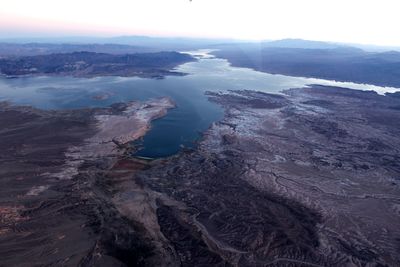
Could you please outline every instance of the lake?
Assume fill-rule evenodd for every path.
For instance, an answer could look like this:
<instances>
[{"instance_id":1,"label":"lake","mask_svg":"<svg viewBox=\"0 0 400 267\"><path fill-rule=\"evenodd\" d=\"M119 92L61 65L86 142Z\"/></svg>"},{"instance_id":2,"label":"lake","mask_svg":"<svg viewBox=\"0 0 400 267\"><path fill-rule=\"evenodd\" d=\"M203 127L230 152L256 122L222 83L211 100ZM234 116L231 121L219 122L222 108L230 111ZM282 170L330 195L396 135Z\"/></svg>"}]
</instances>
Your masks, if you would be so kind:
<instances>
[{"instance_id":1,"label":"lake","mask_svg":"<svg viewBox=\"0 0 400 267\"><path fill-rule=\"evenodd\" d=\"M30 77L10 78L0 77L0 101L6 100L16 104L29 105L44 109L69 109L87 107L105 107L113 103L147 99L156 97L169 96L176 102L177 108L169 111L166 116L153 122L151 129L141 142L142 149L135 154L138 156L154 158L169 156L177 153L182 147L193 148L196 142L203 132L214 122L222 118L223 110L217 105L208 101L204 91L218 91L247 89L273 93L278 93L282 90L292 88L303 87L309 84L320 84L366 90L374 90L381 94L388 92L400 91L400 89L361 84L347 83L324 80L275 75L260 72L245 68L232 67L226 60L214 58L204 50L191 52L186 52L196 56L200 60L181 65L175 70L189 74L185 76L168 76L163 79L149 79L133 77L107 77L85 78L61 77Z\"/></svg>"}]
</instances>

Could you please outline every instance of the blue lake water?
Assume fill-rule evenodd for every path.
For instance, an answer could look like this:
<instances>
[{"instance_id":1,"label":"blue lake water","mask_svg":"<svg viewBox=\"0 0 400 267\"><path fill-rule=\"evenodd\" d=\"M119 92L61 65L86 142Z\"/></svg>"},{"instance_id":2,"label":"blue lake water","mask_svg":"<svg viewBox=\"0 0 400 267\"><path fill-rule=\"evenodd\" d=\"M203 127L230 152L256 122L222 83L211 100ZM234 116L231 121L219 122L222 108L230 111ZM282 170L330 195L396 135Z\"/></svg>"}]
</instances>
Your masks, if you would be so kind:
<instances>
[{"instance_id":1,"label":"blue lake water","mask_svg":"<svg viewBox=\"0 0 400 267\"><path fill-rule=\"evenodd\" d=\"M198 61L181 65L175 70L187 73L187 76L169 76L163 79L149 79L133 77L107 77L85 78L61 77L24 77L13 79L0 77L0 101L6 100L16 104L30 105L44 109L69 109L87 107L103 107L114 103L135 100L144 100L156 97L169 96L176 102L177 108L172 110L164 117L153 122L152 128L142 141L143 148L137 154L138 156L151 157L162 157L174 154L183 147L193 147L200 134L210 126L212 122L219 120L223 115L222 109L217 105L208 101L204 91L219 91L245 89L256 90L278 94L281 90L315 84L339 86L356 89L374 90L380 93L396 91L400 89L350 83L267 74L249 69L232 67L226 60L209 57L202 51L197 51L195 55L202 54ZM108 96L103 99L97 96Z\"/></svg>"}]
</instances>

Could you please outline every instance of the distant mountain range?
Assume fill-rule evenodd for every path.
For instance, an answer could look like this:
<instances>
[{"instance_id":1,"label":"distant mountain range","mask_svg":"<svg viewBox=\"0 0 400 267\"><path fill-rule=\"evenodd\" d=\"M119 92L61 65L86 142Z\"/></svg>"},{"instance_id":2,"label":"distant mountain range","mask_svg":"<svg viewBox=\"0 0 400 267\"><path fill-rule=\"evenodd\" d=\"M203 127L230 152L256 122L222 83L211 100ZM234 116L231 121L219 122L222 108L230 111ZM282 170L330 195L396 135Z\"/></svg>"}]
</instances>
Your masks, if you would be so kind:
<instances>
[{"instance_id":1,"label":"distant mountain range","mask_svg":"<svg viewBox=\"0 0 400 267\"><path fill-rule=\"evenodd\" d=\"M272 42L256 44L227 45L212 53L218 57L226 59L235 66L250 68L268 73L313 78L371 84L383 86L400 87L400 52L395 51L375 52L371 52L365 51L359 48L348 46L327 44L320 42L314 42L291 40Z\"/></svg>"},{"instance_id":2,"label":"distant mountain range","mask_svg":"<svg viewBox=\"0 0 400 267\"><path fill-rule=\"evenodd\" d=\"M135 36L123 36L108 38L98 38L92 37L82 38L38 39L33 43L23 43L21 39L16 43L0 43L0 58L3 58L2 69L3 73L12 74L38 72L44 72L39 68L48 64L43 61L48 59L53 65L55 57L60 58L60 64L63 64L65 58L62 54L68 53L81 52L105 53L115 55L169 51L181 51L205 48L215 49L214 55L228 60L235 66L252 68L256 70L277 74L328 79L333 80L372 84L384 86L400 87L400 52L389 48L357 45L353 45L297 39L286 39L273 41L251 42L245 42L236 40L224 39L172 38ZM74 70L78 76L82 73L104 75L109 71L114 75L131 75L140 69L138 65L132 66L128 64L128 71L124 72L123 67L119 66L117 71L109 65L100 71ZM18 57L56 54L47 58L22 59L18 61ZM40 67L34 66L37 59L43 63ZM173 63L186 62L174 60L178 58L171 58ZM94 58L104 57L95 54ZM151 56L148 60L155 60ZM78 67L83 69L83 64ZM32 68L26 68L26 64Z\"/></svg>"},{"instance_id":3,"label":"distant mountain range","mask_svg":"<svg viewBox=\"0 0 400 267\"><path fill-rule=\"evenodd\" d=\"M227 43L234 43L241 42L231 39L215 39L193 38L175 37L177 38L169 37L158 37L136 36L119 36L117 37L72 37L50 38L0 38L0 44L14 44L18 46L30 44L30 45L37 44L45 44L48 46L64 45L65 48L68 45L74 45L75 47L87 45L89 44L98 46L105 45L134 46L135 49L140 48L143 52L144 48L148 51L162 51L171 50L178 51L205 48L215 45ZM101 51L92 51L95 52L103 52ZM129 48L127 46L123 49ZM1 56L1 49L0 54Z\"/></svg>"},{"instance_id":4,"label":"distant mountain range","mask_svg":"<svg viewBox=\"0 0 400 267\"><path fill-rule=\"evenodd\" d=\"M155 52L159 50L149 47L128 45L114 44L94 44L96 43L84 44L60 43L61 44L53 43L0 43L0 56L7 57L15 57L26 56L43 55L57 53L67 53L84 51L89 52L119 54L141 53L146 52Z\"/></svg>"},{"instance_id":5,"label":"distant mountain range","mask_svg":"<svg viewBox=\"0 0 400 267\"><path fill-rule=\"evenodd\" d=\"M280 40L270 41L265 41L261 42L264 47L271 47L292 48L315 49L323 49L346 48L358 48L366 51L373 52L380 52L393 50L396 51L400 51L400 47L392 46L382 46L372 45L354 44L344 43L328 42L316 41L300 39L284 39Z\"/></svg>"},{"instance_id":6,"label":"distant mountain range","mask_svg":"<svg viewBox=\"0 0 400 267\"><path fill-rule=\"evenodd\" d=\"M267 41L262 42L262 46L265 47L273 47L290 48L294 48L313 49L332 49L337 48L344 47L344 45L326 42L317 41L313 41L300 39L281 39L283 40Z\"/></svg>"},{"instance_id":7,"label":"distant mountain range","mask_svg":"<svg viewBox=\"0 0 400 267\"><path fill-rule=\"evenodd\" d=\"M316 49L329 49L341 47L353 47L360 48L367 51L388 51L393 50L400 51L400 47L356 44L316 41L292 38L279 40L250 41L224 38L199 38L177 37L160 37L138 36L95 37L85 36L71 36L69 37L65 37L21 38L0 38L0 43L6 43L25 44L29 43L64 44L73 44L77 45L82 44L107 44L126 45L158 49L162 48L165 50L176 48L187 49L206 48L210 46L216 46L224 44L237 44L260 45L271 47L293 48Z\"/></svg>"},{"instance_id":8,"label":"distant mountain range","mask_svg":"<svg viewBox=\"0 0 400 267\"><path fill-rule=\"evenodd\" d=\"M0 73L10 76L29 75L63 75L84 77L101 76L134 76L160 78L166 75L181 75L181 73L170 71L176 66L196 59L189 55L175 52L139 53L133 54L115 55L102 53L86 52L74 52L72 53L60 53L12 58L0 59Z\"/></svg>"}]
</instances>

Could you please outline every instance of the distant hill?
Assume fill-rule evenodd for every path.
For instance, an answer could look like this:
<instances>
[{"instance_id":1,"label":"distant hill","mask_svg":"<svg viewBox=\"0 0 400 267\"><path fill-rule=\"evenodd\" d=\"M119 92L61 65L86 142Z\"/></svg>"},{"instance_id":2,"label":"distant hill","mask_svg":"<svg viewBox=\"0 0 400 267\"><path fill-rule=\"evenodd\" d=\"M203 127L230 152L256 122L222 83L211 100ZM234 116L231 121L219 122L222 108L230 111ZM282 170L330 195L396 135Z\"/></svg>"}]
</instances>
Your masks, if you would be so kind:
<instances>
[{"instance_id":1,"label":"distant hill","mask_svg":"<svg viewBox=\"0 0 400 267\"><path fill-rule=\"evenodd\" d=\"M0 55L15 55L14 51L19 51L25 55L29 52L33 55L33 51L36 54L42 54L50 52L53 53L62 52L85 51L111 53L120 53L120 50L128 52L124 53L145 52L176 51L191 50L205 48L223 43L237 43L232 39L218 39L196 38L174 37L159 37L137 36L119 36L115 37L72 37L50 38L6 38L0 39ZM77 50L76 48L90 46L92 47ZM42 46L42 50L35 49Z\"/></svg>"},{"instance_id":2,"label":"distant hill","mask_svg":"<svg viewBox=\"0 0 400 267\"><path fill-rule=\"evenodd\" d=\"M62 53L80 51L86 51L104 53L126 53L149 52L194 50L204 48L218 48L235 45L239 47L269 47L292 48L315 49L354 48L362 49L366 51L381 52L393 50L400 51L400 47L390 47L355 44L349 44L306 40L302 39L288 39L276 40L250 41L222 38L200 38L178 37L153 37L147 36L127 35L129 36L99 37L82 36L35 38L0 38L0 56L17 55L34 55L54 53Z\"/></svg>"},{"instance_id":3,"label":"distant hill","mask_svg":"<svg viewBox=\"0 0 400 267\"><path fill-rule=\"evenodd\" d=\"M365 45L361 44L353 44L333 42L328 42L318 41L299 39L283 39L279 40L267 40L263 41L243 42L231 42L216 44L213 45L217 48L221 48L235 46L239 48L264 48L268 47L275 48L291 48L314 49L336 49L334 48L360 49L367 52L381 52L396 51L400 52L400 47L390 46Z\"/></svg>"},{"instance_id":4,"label":"distant hill","mask_svg":"<svg viewBox=\"0 0 400 267\"><path fill-rule=\"evenodd\" d=\"M119 54L137 53L150 52L156 52L158 49L153 49L149 47L115 44L98 44L92 43L84 44L62 43L58 44L54 43L0 43L0 57L10 57L29 56L50 54L57 53L69 53L82 51L102 53Z\"/></svg>"},{"instance_id":5,"label":"distant hill","mask_svg":"<svg viewBox=\"0 0 400 267\"><path fill-rule=\"evenodd\" d=\"M361 49L348 46L342 46L329 48L322 43L316 42L291 41L283 41L264 43L256 45L228 45L220 48L220 50L212 53L218 57L225 58L232 64L239 67L246 67L269 73L303 77L311 77L332 80L371 84L383 86L400 87L400 53L395 51L381 52L366 52ZM303 46L299 48L289 47L289 46ZM277 47L278 44L287 47Z\"/></svg>"},{"instance_id":6,"label":"distant hill","mask_svg":"<svg viewBox=\"0 0 400 267\"><path fill-rule=\"evenodd\" d=\"M294 48L313 49L331 49L344 47L344 45L341 45L333 43L328 42L314 41L299 39L281 39L283 40L279 40L262 42L262 46L265 47L273 47L290 48Z\"/></svg>"},{"instance_id":7,"label":"distant hill","mask_svg":"<svg viewBox=\"0 0 400 267\"><path fill-rule=\"evenodd\" d=\"M365 51L372 52L398 51L400 51L400 47L390 46L365 45L363 44L353 44L332 42L328 42L316 41L300 39L281 39L283 40L267 41L261 42L264 47L269 47L292 48L315 49L334 49L336 48L361 49Z\"/></svg>"},{"instance_id":8,"label":"distant hill","mask_svg":"<svg viewBox=\"0 0 400 267\"><path fill-rule=\"evenodd\" d=\"M180 64L194 60L194 58L186 54L174 52L140 53L133 54L115 55L103 53L85 52L75 52L71 53L61 53L46 55L42 55L14 58L16 59L0 59L0 73L11 76L26 75L60 75L83 76L131 76L154 77L161 77L165 75L176 75L180 73L170 71L175 67Z\"/></svg>"}]
</instances>

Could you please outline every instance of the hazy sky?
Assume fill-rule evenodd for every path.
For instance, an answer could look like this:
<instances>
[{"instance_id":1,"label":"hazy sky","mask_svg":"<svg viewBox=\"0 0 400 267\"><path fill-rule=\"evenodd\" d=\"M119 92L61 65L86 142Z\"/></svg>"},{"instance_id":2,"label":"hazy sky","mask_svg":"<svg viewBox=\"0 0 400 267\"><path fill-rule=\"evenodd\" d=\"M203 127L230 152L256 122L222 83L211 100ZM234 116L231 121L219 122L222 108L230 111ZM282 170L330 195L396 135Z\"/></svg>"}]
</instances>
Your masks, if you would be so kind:
<instances>
[{"instance_id":1,"label":"hazy sky","mask_svg":"<svg viewBox=\"0 0 400 267\"><path fill-rule=\"evenodd\" d=\"M102 35L156 35L210 37L226 37L242 39L266 39L299 38L318 40L400 46L400 0L394 0L289 0L175 0L0 0L0 36L5 37L31 36Z\"/></svg>"}]
</instances>

